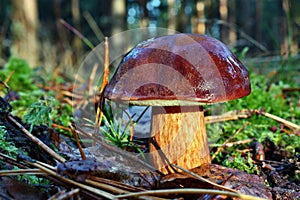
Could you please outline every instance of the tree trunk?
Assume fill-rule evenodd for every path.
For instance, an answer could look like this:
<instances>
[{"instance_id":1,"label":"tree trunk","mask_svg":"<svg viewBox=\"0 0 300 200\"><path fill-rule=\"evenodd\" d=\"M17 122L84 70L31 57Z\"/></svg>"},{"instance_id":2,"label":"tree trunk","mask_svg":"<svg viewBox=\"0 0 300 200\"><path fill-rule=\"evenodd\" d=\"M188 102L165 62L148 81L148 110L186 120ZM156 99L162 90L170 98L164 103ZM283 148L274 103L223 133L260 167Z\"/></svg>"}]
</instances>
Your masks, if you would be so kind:
<instances>
[{"instance_id":1,"label":"tree trunk","mask_svg":"<svg viewBox=\"0 0 300 200\"><path fill-rule=\"evenodd\" d=\"M282 7L284 11L284 15L282 21L282 28L281 32L282 36L281 47L281 54L285 56L289 56L294 55L298 53L298 36L299 34L297 26L295 23L295 15L299 12L295 10L294 6L298 5L293 1L287 0L283 0L282 5Z\"/></svg>"},{"instance_id":2,"label":"tree trunk","mask_svg":"<svg viewBox=\"0 0 300 200\"><path fill-rule=\"evenodd\" d=\"M16 56L21 58L26 59L31 66L36 66L38 63L39 54L38 53L38 42L37 35L38 19L37 0L12 0L12 39L12 43L11 52L13 56Z\"/></svg>"},{"instance_id":3,"label":"tree trunk","mask_svg":"<svg viewBox=\"0 0 300 200\"><path fill-rule=\"evenodd\" d=\"M263 17L262 19L263 15L262 17L263 9L263 2L260 0L256 0L256 22L255 26L256 32L256 40L261 43L262 41L262 33L263 35L262 28L262 23Z\"/></svg>"},{"instance_id":4,"label":"tree trunk","mask_svg":"<svg viewBox=\"0 0 300 200\"><path fill-rule=\"evenodd\" d=\"M187 26L187 16L185 11L186 5L186 0L181 0L181 5L179 10L177 14L176 21L176 31L182 32L186 32Z\"/></svg>"},{"instance_id":5,"label":"tree trunk","mask_svg":"<svg viewBox=\"0 0 300 200\"><path fill-rule=\"evenodd\" d=\"M236 1L232 1L232 0L228 2L228 21L230 25L229 28L229 40L231 44L235 44L237 41L237 31L235 27L234 29L232 25L236 25Z\"/></svg>"},{"instance_id":6,"label":"tree trunk","mask_svg":"<svg viewBox=\"0 0 300 200\"><path fill-rule=\"evenodd\" d=\"M72 12L72 16L75 29L76 29L80 32L81 32L80 23L80 11L79 0L72 0L71 8ZM73 47L74 55L75 53L74 57L77 58L81 57L82 53L82 43L81 39L77 36L76 35L73 39L72 43Z\"/></svg>"},{"instance_id":7,"label":"tree trunk","mask_svg":"<svg viewBox=\"0 0 300 200\"><path fill-rule=\"evenodd\" d=\"M175 4L175 0L168 0L168 15L169 13L168 20L168 28L172 30L175 30L176 28L176 13Z\"/></svg>"},{"instance_id":8,"label":"tree trunk","mask_svg":"<svg viewBox=\"0 0 300 200\"><path fill-rule=\"evenodd\" d=\"M228 13L227 0L220 0L219 7L220 18L223 23L222 24L220 27L220 37L223 42L228 43L229 34L228 27Z\"/></svg>"},{"instance_id":9,"label":"tree trunk","mask_svg":"<svg viewBox=\"0 0 300 200\"><path fill-rule=\"evenodd\" d=\"M201 34L205 34L206 29L205 20L205 3L202 1L198 1L196 4L196 16L192 18L193 28L193 32L196 33Z\"/></svg>"},{"instance_id":10,"label":"tree trunk","mask_svg":"<svg viewBox=\"0 0 300 200\"><path fill-rule=\"evenodd\" d=\"M112 0L112 35L119 33L125 30L126 20L125 22L126 16L126 1L124 0Z\"/></svg>"}]
</instances>

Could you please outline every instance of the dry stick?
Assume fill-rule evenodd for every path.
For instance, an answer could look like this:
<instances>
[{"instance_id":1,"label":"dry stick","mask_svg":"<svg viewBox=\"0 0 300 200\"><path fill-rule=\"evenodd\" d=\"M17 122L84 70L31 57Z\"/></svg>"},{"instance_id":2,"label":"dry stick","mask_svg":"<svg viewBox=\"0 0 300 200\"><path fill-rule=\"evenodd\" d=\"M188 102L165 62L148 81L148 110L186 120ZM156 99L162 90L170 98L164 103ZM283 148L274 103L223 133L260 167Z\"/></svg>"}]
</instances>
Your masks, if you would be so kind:
<instances>
[{"instance_id":1,"label":"dry stick","mask_svg":"<svg viewBox=\"0 0 300 200\"><path fill-rule=\"evenodd\" d=\"M12 71L9 76L8 76L4 82L7 83L11 78L15 71Z\"/></svg>"},{"instance_id":2,"label":"dry stick","mask_svg":"<svg viewBox=\"0 0 300 200\"><path fill-rule=\"evenodd\" d=\"M52 128L56 128L61 129L63 130L72 132L73 131L69 128L58 124L52 123Z\"/></svg>"},{"instance_id":3,"label":"dry stick","mask_svg":"<svg viewBox=\"0 0 300 200\"><path fill-rule=\"evenodd\" d=\"M61 94L65 96L74 98L75 99L82 99L83 96L79 94L76 94L76 93L64 90L65 91L61 91Z\"/></svg>"},{"instance_id":4,"label":"dry stick","mask_svg":"<svg viewBox=\"0 0 300 200\"><path fill-rule=\"evenodd\" d=\"M60 162L65 162L66 160L46 145L38 138L34 136L27 130L18 122L10 115L12 114L8 114L8 117L10 121L14 123L17 127L21 129L22 132L26 134L26 136L30 138L31 140L37 144L48 153Z\"/></svg>"},{"instance_id":5,"label":"dry stick","mask_svg":"<svg viewBox=\"0 0 300 200\"><path fill-rule=\"evenodd\" d=\"M14 73L14 71L12 71L8 77L7 77L5 81L0 81L1 84L5 86L4 87L6 88L9 98L10 96L10 88L7 83L11 78Z\"/></svg>"},{"instance_id":6,"label":"dry stick","mask_svg":"<svg viewBox=\"0 0 300 200\"><path fill-rule=\"evenodd\" d=\"M22 162L16 160L2 153L0 153L0 160L4 161L5 162L16 166L20 168L25 168L26 170L30 166ZM60 184L65 187L67 185L65 184L64 184L57 179L54 178L50 176L46 176L48 175L44 173L41 175L53 182L56 183ZM48 167L46 168L53 170L51 171L56 171L56 167L54 167L45 163L39 162L41 161L36 161L36 163L38 163L42 165L43 166ZM43 172L42 170L38 169L42 172ZM38 170L37 169L33 169L36 170Z\"/></svg>"},{"instance_id":7,"label":"dry stick","mask_svg":"<svg viewBox=\"0 0 300 200\"><path fill-rule=\"evenodd\" d=\"M96 22L90 13L86 11L86 12L83 13L83 15L89 25L93 31L95 35L99 41L99 42L103 40L104 36L103 32L101 31Z\"/></svg>"},{"instance_id":8,"label":"dry stick","mask_svg":"<svg viewBox=\"0 0 300 200\"><path fill-rule=\"evenodd\" d=\"M118 188L117 187L106 184L104 184L99 182L93 181L95 180L86 179L85 182L86 183L92 186L94 186L98 188L105 189L103 190L109 191L116 194L120 194L127 193L127 191L122 189Z\"/></svg>"},{"instance_id":9,"label":"dry stick","mask_svg":"<svg viewBox=\"0 0 300 200\"><path fill-rule=\"evenodd\" d=\"M114 199L115 196L109 193L96 188L91 187L81 183L75 181L64 177L64 176L57 174L56 172L49 169L43 166L36 162L34 163L30 162L26 160L24 160L24 162L33 166L40 169L41 170L47 174L57 178L66 183L71 184L85 190L93 193L94 194L104 197L108 199Z\"/></svg>"},{"instance_id":10,"label":"dry stick","mask_svg":"<svg viewBox=\"0 0 300 200\"><path fill-rule=\"evenodd\" d=\"M75 139L77 145L79 149L79 150L82 160L86 160L86 156L80 143L77 131L76 132L75 128L71 125L70 124L71 130Z\"/></svg>"},{"instance_id":11,"label":"dry stick","mask_svg":"<svg viewBox=\"0 0 300 200\"><path fill-rule=\"evenodd\" d=\"M127 184L125 184L121 182L113 180L111 180L104 178L96 176L92 176L91 175L90 180L104 184L109 185L116 187L120 188L118 189L126 190L127 192L131 191L133 192L140 191L144 191L146 190L139 187L132 186Z\"/></svg>"},{"instance_id":12,"label":"dry stick","mask_svg":"<svg viewBox=\"0 0 300 200\"><path fill-rule=\"evenodd\" d=\"M39 169L19 169L17 170L0 170L0 176L7 176L24 175L42 175L46 174Z\"/></svg>"},{"instance_id":13,"label":"dry stick","mask_svg":"<svg viewBox=\"0 0 300 200\"><path fill-rule=\"evenodd\" d=\"M234 142L230 142L226 144L223 145L226 147L231 147L235 145L242 144L244 144L249 143L253 141L253 139L244 139L246 140L242 140Z\"/></svg>"},{"instance_id":14,"label":"dry stick","mask_svg":"<svg viewBox=\"0 0 300 200\"><path fill-rule=\"evenodd\" d=\"M102 103L103 97L102 99L102 94L105 88L108 83L109 69L109 52L108 39L109 38L105 37L104 46L105 50L104 55L104 68L102 84L99 92L100 96L99 105L97 106L97 110L95 124L95 134L99 132L100 127L102 120L103 115L102 108Z\"/></svg>"},{"instance_id":15,"label":"dry stick","mask_svg":"<svg viewBox=\"0 0 300 200\"><path fill-rule=\"evenodd\" d=\"M40 161L35 161L36 163L44 167L50 169L48 170L57 171L57 167L55 167L46 163L44 163Z\"/></svg>"},{"instance_id":16,"label":"dry stick","mask_svg":"<svg viewBox=\"0 0 300 200\"><path fill-rule=\"evenodd\" d=\"M249 118L251 116L251 112L248 110L234 110L236 111L231 111L224 113L220 115L212 116L206 116L205 119L205 123L208 124L227 121L233 120L237 120L241 118Z\"/></svg>"},{"instance_id":17,"label":"dry stick","mask_svg":"<svg viewBox=\"0 0 300 200\"><path fill-rule=\"evenodd\" d=\"M115 184L113 185L109 184L111 183L111 180L105 180L108 182L104 183L101 183L101 179L102 181L103 179L96 177L94 179L92 175L91 179L85 179L85 183L92 185L90 186L95 186L102 189L118 194L120 194L125 193L129 191L127 191L118 187L119 186ZM46 168L47 169L52 171L56 171L56 167L54 167L45 163L38 161L36 161L37 164L41 166ZM140 188L136 188L129 186L132 189L138 190ZM123 186L127 186L127 185L121 183L120 185ZM38 169L38 170L42 171L39 169Z\"/></svg>"},{"instance_id":18,"label":"dry stick","mask_svg":"<svg viewBox=\"0 0 300 200\"><path fill-rule=\"evenodd\" d=\"M118 187L118 185L114 184L115 185L111 185L112 180L106 180L106 183L101 183L100 181L101 179L97 177L94 178L94 180L92 175L91 179L85 179L85 183L86 183L92 186L103 189L103 190L118 194L126 193L129 192L125 190ZM36 161L36 163L52 171L56 171L56 168L52 166L42 162L38 161ZM135 188L121 183L121 186L125 187L123 186L131 187L131 189L139 190L139 188Z\"/></svg>"},{"instance_id":19,"label":"dry stick","mask_svg":"<svg viewBox=\"0 0 300 200\"><path fill-rule=\"evenodd\" d=\"M284 119L269 113L264 112L260 110L255 110L251 111L257 114L262 115L266 117L270 118L278 122L283 124L288 127L292 129L296 129L296 131L300 131L300 126Z\"/></svg>"},{"instance_id":20,"label":"dry stick","mask_svg":"<svg viewBox=\"0 0 300 200\"><path fill-rule=\"evenodd\" d=\"M111 185L100 183L92 180L86 179L85 182L86 183L96 187L99 188L103 189L107 191L112 192L112 193L121 195L122 194L128 193L130 192L113 186ZM161 198L153 197L140 196L139 200L140 199L149 200L162 200Z\"/></svg>"},{"instance_id":21,"label":"dry stick","mask_svg":"<svg viewBox=\"0 0 300 200\"><path fill-rule=\"evenodd\" d=\"M5 87L8 92L10 88L9 87L7 83L0 80L0 83Z\"/></svg>"},{"instance_id":22,"label":"dry stick","mask_svg":"<svg viewBox=\"0 0 300 200\"><path fill-rule=\"evenodd\" d=\"M8 163L12 165L14 165L20 168L26 169L29 167L25 165L10 157L2 153L0 153L0 160L1 160L6 163Z\"/></svg>"},{"instance_id":23,"label":"dry stick","mask_svg":"<svg viewBox=\"0 0 300 200\"><path fill-rule=\"evenodd\" d=\"M64 25L65 27L71 31L76 35L91 49L95 48L94 47L94 45L84 36L77 30L64 20L62 19L60 19L60 23Z\"/></svg>"},{"instance_id":24,"label":"dry stick","mask_svg":"<svg viewBox=\"0 0 300 200\"><path fill-rule=\"evenodd\" d=\"M247 123L244 123L242 127L241 127L230 137L221 145L223 146L218 147L216 152L213 154L212 159L212 161L221 150L222 152L222 150L226 145L228 143L242 131L249 123L250 122L245 122Z\"/></svg>"},{"instance_id":25,"label":"dry stick","mask_svg":"<svg viewBox=\"0 0 300 200\"><path fill-rule=\"evenodd\" d=\"M224 195L232 197L237 197L243 200L265 200L265 199L248 195L240 194L242 193L230 192L222 191L218 190L208 189L204 189L186 188L182 188L178 189L171 189L153 190L145 191L132 193L120 195L115 195L116 199L122 199L126 198L127 199L129 198L142 196L147 195L155 195L159 196L163 195L166 196L172 194L193 194L197 195L202 194L223 195Z\"/></svg>"},{"instance_id":26,"label":"dry stick","mask_svg":"<svg viewBox=\"0 0 300 200\"><path fill-rule=\"evenodd\" d=\"M185 172L186 173L187 173L202 181L214 186L220 189L221 189L231 192L237 193L237 191L233 189L217 184L209 180L204 178L199 175L184 168L180 166L173 164L171 164L175 167Z\"/></svg>"}]
</instances>

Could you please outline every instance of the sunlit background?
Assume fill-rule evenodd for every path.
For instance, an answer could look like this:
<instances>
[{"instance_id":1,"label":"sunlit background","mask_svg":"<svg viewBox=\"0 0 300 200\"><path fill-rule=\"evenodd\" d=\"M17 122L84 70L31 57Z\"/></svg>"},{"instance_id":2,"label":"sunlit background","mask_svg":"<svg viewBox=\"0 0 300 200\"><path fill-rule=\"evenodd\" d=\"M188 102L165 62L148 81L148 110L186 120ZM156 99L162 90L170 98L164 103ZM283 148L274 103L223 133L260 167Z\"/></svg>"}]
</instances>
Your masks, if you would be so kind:
<instances>
[{"instance_id":1,"label":"sunlit background","mask_svg":"<svg viewBox=\"0 0 300 200\"><path fill-rule=\"evenodd\" d=\"M207 34L220 39L232 49L236 55L245 60L250 66L254 66L255 70L262 73L271 73L276 68L282 68L282 64L290 64L299 61L299 37L300 13L297 9L300 5L300 1L288 0L250 0L244 1L222 0L92 0L4 0L0 0L0 65L4 64L12 54L25 59L33 66L41 65L55 67L55 66L76 68L90 49L102 42L105 36L110 37L116 34L129 29L147 27L158 27L171 29L180 32ZM300 70L294 67L284 68L292 72Z\"/></svg>"}]
</instances>

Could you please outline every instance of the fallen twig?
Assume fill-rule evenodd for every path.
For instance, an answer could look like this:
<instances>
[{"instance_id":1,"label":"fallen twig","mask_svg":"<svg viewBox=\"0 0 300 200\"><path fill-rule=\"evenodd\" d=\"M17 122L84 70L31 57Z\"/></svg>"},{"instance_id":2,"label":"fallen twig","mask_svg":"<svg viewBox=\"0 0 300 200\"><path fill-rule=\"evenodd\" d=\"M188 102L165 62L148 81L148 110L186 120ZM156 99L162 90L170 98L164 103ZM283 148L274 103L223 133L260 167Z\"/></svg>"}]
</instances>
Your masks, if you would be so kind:
<instances>
[{"instance_id":1,"label":"fallen twig","mask_svg":"<svg viewBox=\"0 0 300 200\"><path fill-rule=\"evenodd\" d=\"M227 112L220 115L206 116L205 117L205 122L206 124L210 124L220 122L228 121L233 120L237 120L241 118L247 118L251 117L251 112L249 110L245 109L241 110L236 110Z\"/></svg>"},{"instance_id":2,"label":"fallen twig","mask_svg":"<svg viewBox=\"0 0 300 200\"><path fill-rule=\"evenodd\" d=\"M253 112L257 114L262 115L269 118L274 120L278 122L283 124L285 126L295 130L295 132L300 132L300 126L289 121L272 114L265 112L261 110L254 110L251 112Z\"/></svg>"},{"instance_id":3,"label":"fallen twig","mask_svg":"<svg viewBox=\"0 0 300 200\"><path fill-rule=\"evenodd\" d=\"M79 140L78 133L72 125L70 125L72 133L74 137L80 153L82 160L86 160L86 156L81 145Z\"/></svg>"},{"instance_id":4,"label":"fallen twig","mask_svg":"<svg viewBox=\"0 0 300 200\"><path fill-rule=\"evenodd\" d=\"M229 142L225 144L220 144L222 145L218 144L212 144L208 146L212 147L220 147L224 145L224 147L231 147L235 145L242 144L244 144L252 142L254 139L244 139L246 140L241 140L233 142Z\"/></svg>"},{"instance_id":5,"label":"fallen twig","mask_svg":"<svg viewBox=\"0 0 300 200\"><path fill-rule=\"evenodd\" d=\"M5 163L6 163L17 166L17 167L22 168L28 168L27 166L19 162L13 158L8 156L9 155L6 155L2 153L0 153L0 160L1 160Z\"/></svg>"},{"instance_id":6,"label":"fallen twig","mask_svg":"<svg viewBox=\"0 0 300 200\"><path fill-rule=\"evenodd\" d=\"M186 173L187 173L200 180L216 187L217 188L225 190L231 192L237 193L237 191L233 189L217 184L207 179L206 179L199 175L184 168L180 166L173 164L171 164L175 167L185 172Z\"/></svg>"},{"instance_id":7,"label":"fallen twig","mask_svg":"<svg viewBox=\"0 0 300 200\"><path fill-rule=\"evenodd\" d=\"M76 29L73 27L68 23L65 20L61 19L60 18L60 23L64 25L65 27L71 31L81 39L82 39L83 42L91 49L95 48L94 47L94 45L84 36Z\"/></svg>"},{"instance_id":8,"label":"fallen twig","mask_svg":"<svg viewBox=\"0 0 300 200\"><path fill-rule=\"evenodd\" d=\"M105 198L110 199L115 199L115 196L105 191L83 184L67 178L63 176L56 173L56 171L51 170L37 162L32 162L25 160L24 161L24 162L39 169L45 173L58 179L64 182L80 188L87 191Z\"/></svg>"},{"instance_id":9,"label":"fallen twig","mask_svg":"<svg viewBox=\"0 0 300 200\"><path fill-rule=\"evenodd\" d=\"M0 176L8 176L23 175L37 175L46 174L39 169L18 169L16 170L0 170Z\"/></svg>"},{"instance_id":10,"label":"fallen twig","mask_svg":"<svg viewBox=\"0 0 300 200\"><path fill-rule=\"evenodd\" d=\"M221 150L222 152L222 150L226 145L228 143L242 131L249 123L250 122L246 122L243 126L239 128L236 132L223 143L222 146L218 147L216 151L212 156L212 161Z\"/></svg>"},{"instance_id":11,"label":"fallen twig","mask_svg":"<svg viewBox=\"0 0 300 200\"><path fill-rule=\"evenodd\" d=\"M65 162L65 159L58 154L53 150L46 145L38 138L34 136L27 130L18 122L10 115L12 114L8 114L8 119L13 123L24 133L34 142L38 145L48 153L60 162Z\"/></svg>"},{"instance_id":12,"label":"fallen twig","mask_svg":"<svg viewBox=\"0 0 300 200\"><path fill-rule=\"evenodd\" d=\"M236 192L232 192L217 190L209 189L205 189L185 188L181 188L179 189L167 189L157 190L153 190L138 192L131 193L127 194L117 195L114 197L117 199L122 199L136 197L148 195L165 196L167 196L171 194L206 194L219 195L223 195L233 197L237 197L243 200L263 200L263 198L256 197L248 195L246 195Z\"/></svg>"}]
</instances>

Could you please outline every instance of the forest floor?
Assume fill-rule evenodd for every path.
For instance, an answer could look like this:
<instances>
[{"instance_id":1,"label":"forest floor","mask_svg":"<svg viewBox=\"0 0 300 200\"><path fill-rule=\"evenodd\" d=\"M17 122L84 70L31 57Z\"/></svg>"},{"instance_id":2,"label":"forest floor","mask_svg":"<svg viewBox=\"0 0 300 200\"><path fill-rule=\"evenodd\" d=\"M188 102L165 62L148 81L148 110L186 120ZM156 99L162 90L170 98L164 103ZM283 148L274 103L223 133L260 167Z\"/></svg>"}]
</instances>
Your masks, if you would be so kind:
<instances>
[{"instance_id":1,"label":"forest floor","mask_svg":"<svg viewBox=\"0 0 300 200\"><path fill-rule=\"evenodd\" d=\"M139 141L132 137L132 131L121 128L121 124L114 124L111 108L105 108L103 121L97 126L95 113L92 118L88 118L95 110L95 102L100 102L97 98L83 92L88 89L88 82L75 85L73 79L63 74L58 73L46 79L39 79L37 75L21 59L12 59L1 73L7 77L2 77L2 93L0 99L0 166L0 193L1 199L116 199L245 199L300 199L300 131L299 127L300 117L299 85L283 82L267 83L264 77L252 73L252 94L247 98L225 104L218 116L222 118L221 122L211 122L211 110L207 109L207 134L219 133L218 138L210 137L212 164L205 164L193 169L187 170L175 165L172 166L176 172L165 175L148 164L141 155L147 150L146 141ZM133 119L140 131L144 131L143 126L148 127L147 116L142 124L137 124L139 120ZM109 134L97 134L97 127L101 130L110 130ZM71 92L76 88L82 87L82 93ZM18 71L22 65L22 71Z\"/></svg>"}]
</instances>

